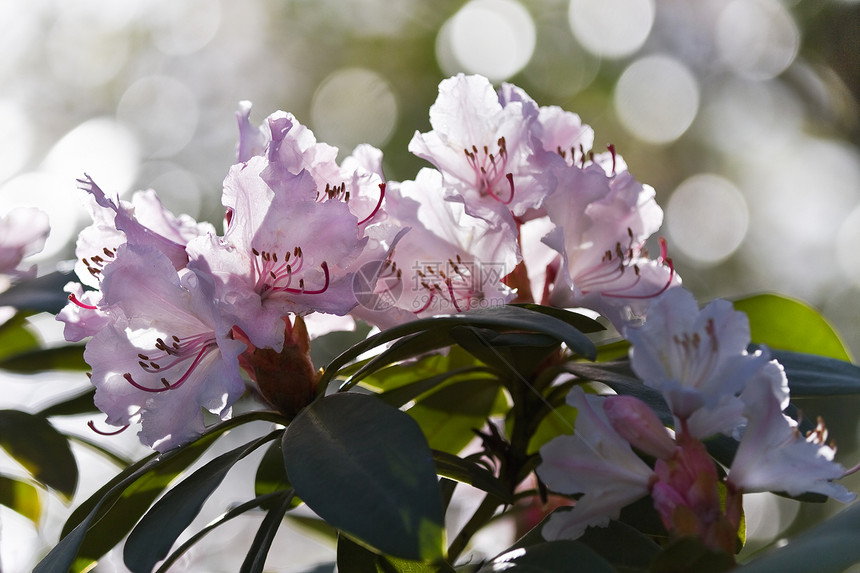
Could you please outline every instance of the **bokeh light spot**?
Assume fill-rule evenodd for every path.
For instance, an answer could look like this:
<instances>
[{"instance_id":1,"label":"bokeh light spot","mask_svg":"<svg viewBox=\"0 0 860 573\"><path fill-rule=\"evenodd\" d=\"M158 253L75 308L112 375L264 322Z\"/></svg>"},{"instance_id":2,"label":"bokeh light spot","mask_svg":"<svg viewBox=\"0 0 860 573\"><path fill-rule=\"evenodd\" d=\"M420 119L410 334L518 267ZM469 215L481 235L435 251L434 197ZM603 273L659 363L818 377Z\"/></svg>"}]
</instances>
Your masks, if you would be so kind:
<instances>
[{"instance_id":1,"label":"bokeh light spot","mask_svg":"<svg viewBox=\"0 0 860 573\"><path fill-rule=\"evenodd\" d=\"M504 80L518 72L528 63L534 51L536 40L535 24L530 14L520 3L513 0L473 0L461 8L443 27L437 42L437 57L444 68L455 67L448 70L452 74L459 71L482 74L492 81ZM440 54L447 51L451 54Z\"/></svg>"},{"instance_id":2,"label":"bokeh light spot","mask_svg":"<svg viewBox=\"0 0 860 573\"><path fill-rule=\"evenodd\" d=\"M713 265L727 258L739 247L747 232L749 216L745 200L741 192L730 182L724 178L710 174L698 174L682 182L670 197L667 208L667 227L672 240L672 246L697 263L705 265Z\"/></svg>"},{"instance_id":3,"label":"bokeh light spot","mask_svg":"<svg viewBox=\"0 0 860 573\"><path fill-rule=\"evenodd\" d=\"M845 277L860 288L860 205L858 205L845 220L842 224L837 237L837 242L836 246L838 263Z\"/></svg>"},{"instance_id":4,"label":"bokeh light spot","mask_svg":"<svg viewBox=\"0 0 860 573\"><path fill-rule=\"evenodd\" d=\"M798 51L800 35L797 27L790 13L777 0L734 0L726 6L716 23L716 41L721 58L731 69L742 76L757 79L767 79L775 77L787 68L793 61Z\"/></svg>"},{"instance_id":5,"label":"bokeh light spot","mask_svg":"<svg viewBox=\"0 0 860 573\"><path fill-rule=\"evenodd\" d=\"M109 118L95 118L78 125L59 140L48 153L42 164L43 170L59 176L69 187L74 187L76 179L86 173L93 177L104 190L115 194L127 192L135 180L139 167L139 156L136 140L126 127Z\"/></svg>"},{"instance_id":6,"label":"bokeh light spot","mask_svg":"<svg viewBox=\"0 0 860 573\"><path fill-rule=\"evenodd\" d=\"M577 40L588 50L595 55L611 58L619 58L632 54L642 46L648 37L654 21L655 9L653 0L571 0L568 13L570 27Z\"/></svg>"},{"instance_id":7,"label":"bokeh light spot","mask_svg":"<svg viewBox=\"0 0 860 573\"><path fill-rule=\"evenodd\" d=\"M689 128L696 116L699 106L699 90L697 81L690 71L678 60L665 56L649 56L636 61L625 70L618 81L614 96L614 104L620 120L629 131L641 140L656 143L668 143L678 138Z\"/></svg>"},{"instance_id":8,"label":"bokeh light spot","mask_svg":"<svg viewBox=\"0 0 860 573\"><path fill-rule=\"evenodd\" d=\"M357 145L364 142L379 147L383 146L389 139L397 122L398 108L396 98L387 81L376 72L363 68L346 68L337 71L327 77L314 94L311 106L311 119L317 139L339 147L342 151L349 152Z\"/></svg>"},{"instance_id":9,"label":"bokeh light spot","mask_svg":"<svg viewBox=\"0 0 860 573\"><path fill-rule=\"evenodd\" d=\"M138 80L125 91L117 107L117 118L133 129L140 140L144 155L150 157L168 157L181 151L189 142L193 136L198 124L198 108L197 99L191 91L182 81L166 76L148 76Z\"/></svg>"},{"instance_id":10,"label":"bokeh light spot","mask_svg":"<svg viewBox=\"0 0 860 573\"><path fill-rule=\"evenodd\" d=\"M158 10L151 10L149 14L152 20L152 30L153 42L162 53L171 56L182 56L197 52L211 42L219 28L221 21L221 3L217 0L188 0L181 2L169 0L160 0Z\"/></svg>"},{"instance_id":11,"label":"bokeh light spot","mask_svg":"<svg viewBox=\"0 0 860 573\"><path fill-rule=\"evenodd\" d=\"M80 228L80 223L87 214L83 204L82 195L74 191L76 181L55 174L40 172L28 172L15 177L0 186L0 216L4 216L15 207L24 206L37 207L48 214L51 229L43 250L27 259L35 262L53 257L64 251L75 239Z\"/></svg>"},{"instance_id":12,"label":"bokeh light spot","mask_svg":"<svg viewBox=\"0 0 860 573\"><path fill-rule=\"evenodd\" d=\"M0 163L0 182L15 174L25 165L31 154L33 143L33 136L31 123L21 108L13 102L0 100L0 155L3 159Z\"/></svg>"}]
</instances>

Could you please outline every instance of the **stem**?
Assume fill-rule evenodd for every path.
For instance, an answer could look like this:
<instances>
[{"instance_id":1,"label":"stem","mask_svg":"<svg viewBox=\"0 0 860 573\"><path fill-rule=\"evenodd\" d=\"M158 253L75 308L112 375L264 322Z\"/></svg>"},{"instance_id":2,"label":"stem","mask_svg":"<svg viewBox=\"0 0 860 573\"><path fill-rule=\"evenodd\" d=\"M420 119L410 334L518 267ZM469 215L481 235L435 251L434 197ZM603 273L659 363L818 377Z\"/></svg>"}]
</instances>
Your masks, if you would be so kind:
<instances>
[{"instance_id":1,"label":"stem","mask_svg":"<svg viewBox=\"0 0 860 573\"><path fill-rule=\"evenodd\" d=\"M454 539L448 549L448 562L453 564L464 550L472 537L479 530L493 517L497 508L500 504L494 496L488 494L470 519L464 526L459 533Z\"/></svg>"}]
</instances>

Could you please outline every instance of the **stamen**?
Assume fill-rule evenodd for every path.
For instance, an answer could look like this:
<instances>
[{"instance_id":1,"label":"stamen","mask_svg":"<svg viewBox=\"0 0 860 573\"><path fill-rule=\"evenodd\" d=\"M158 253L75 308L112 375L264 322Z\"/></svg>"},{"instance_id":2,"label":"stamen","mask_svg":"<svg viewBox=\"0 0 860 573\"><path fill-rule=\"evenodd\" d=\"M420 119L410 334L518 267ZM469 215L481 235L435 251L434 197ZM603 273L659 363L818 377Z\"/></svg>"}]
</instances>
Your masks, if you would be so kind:
<instances>
[{"instance_id":1,"label":"stamen","mask_svg":"<svg viewBox=\"0 0 860 573\"><path fill-rule=\"evenodd\" d=\"M129 425L126 425L114 431L106 431L100 430L96 428L94 422L91 420L86 423L90 429L96 433L103 436L110 436L117 435L122 432L129 428Z\"/></svg>"},{"instance_id":2,"label":"stamen","mask_svg":"<svg viewBox=\"0 0 860 573\"><path fill-rule=\"evenodd\" d=\"M69 294L68 298L69 301L82 308L90 310L98 310L97 306L86 304L81 301L73 294Z\"/></svg>"},{"instance_id":3,"label":"stamen","mask_svg":"<svg viewBox=\"0 0 860 573\"><path fill-rule=\"evenodd\" d=\"M375 207L371 213L366 217L362 220L358 222L358 226L364 224L372 218L380 209L385 195L386 183L379 183L380 194L379 199Z\"/></svg>"}]
</instances>

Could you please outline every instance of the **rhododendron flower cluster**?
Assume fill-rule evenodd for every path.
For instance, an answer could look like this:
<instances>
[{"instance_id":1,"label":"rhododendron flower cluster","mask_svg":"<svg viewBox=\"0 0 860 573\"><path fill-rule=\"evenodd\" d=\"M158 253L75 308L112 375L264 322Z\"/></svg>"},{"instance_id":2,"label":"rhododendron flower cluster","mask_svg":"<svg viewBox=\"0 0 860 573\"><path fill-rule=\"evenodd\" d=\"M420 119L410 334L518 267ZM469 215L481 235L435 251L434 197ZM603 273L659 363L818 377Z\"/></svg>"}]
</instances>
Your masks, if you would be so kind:
<instances>
[{"instance_id":1,"label":"rhododendron flower cluster","mask_svg":"<svg viewBox=\"0 0 860 573\"><path fill-rule=\"evenodd\" d=\"M797 422L781 413L788 404L788 384L782 368L765 348L749 354L749 325L745 314L735 311L727 301L717 300L700 310L691 293L681 288L672 288L651 302L644 325L629 325L623 333L632 344L630 351L632 369L646 385L660 392L672 416L673 435L649 406L633 396L587 394L577 385L567 399L578 411L575 434L557 437L541 449L542 463L536 472L550 489L564 494L583 494L571 512L552 515L542 532L547 539L578 538L588 526L604 526L627 505L650 494L666 529L678 537L694 535L713 549L732 554L742 513L741 497L744 492L781 491L794 496L813 491L846 502L856 496L833 481L845 475L845 470L833 461L834 451L822 426L804 438L797 429ZM726 499L721 503L717 468L702 441L719 434L739 436L740 442L724 480Z\"/></svg>"},{"instance_id":2,"label":"rhododendron flower cluster","mask_svg":"<svg viewBox=\"0 0 860 573\"><path fill-rule=\"evenodd\" d=\"M652 189L635 182L614 150L591 154L592 132L573 112L541 107L519 88L505 83L497 93L485 77L459 75L441 82L437 101L430 109L431 132L415 134L409 149L436 167L422 169L413 181L386 181L381 151L364 144L338 164L337 149L320 141L290 113L275 112L257 128L250 122L251 105L243 101L237 114L239 130L238 162L228 170L223 189L225 232L165 210L153 190L137 192L128 202L109 196L88 176L79 181L88 195L94 222L78 236L76 270L81 282L67 285L70 302L60 314L68 341L90 338L85 356L91 367L97 402L111 425L123 427L140 422L142 442L163 451L181 444L203 431L204 409L226 418L247 384L272 405L292 416L313 397L314 369L307 354L307 333L302 318L318 313L356 317L383 328L419 318L532 299L520 243L521 231L535 220L552 229L542 241L556 253L543 278L544 304L591 307L619 325L643 318L643 302L680 282L665 252L656 260L649 259L644 244L663 220ZM269 364L279 364L295 374L276 383ZM287 402L273 396L293 396Z\"/></svg>"}]
</instances>

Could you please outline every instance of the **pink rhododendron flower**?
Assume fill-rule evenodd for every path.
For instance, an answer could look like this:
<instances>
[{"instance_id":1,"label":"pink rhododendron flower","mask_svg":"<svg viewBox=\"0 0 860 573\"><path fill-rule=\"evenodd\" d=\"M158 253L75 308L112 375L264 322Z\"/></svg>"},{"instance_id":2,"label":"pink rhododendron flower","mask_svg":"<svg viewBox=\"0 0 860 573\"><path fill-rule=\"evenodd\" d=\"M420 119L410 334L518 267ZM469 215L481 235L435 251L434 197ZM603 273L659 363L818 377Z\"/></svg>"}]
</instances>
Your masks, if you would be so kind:
<instances>
[{"instance_id":1,"label":"pink rhododendron flower","mask_svg":"<svg viewBox=\"0 0 860 573\"><path fill-rule=\"evenodd\" d=\"M127 244L118 248L115 259L104 267L102 282L102 307L112 320L95 335L86 347L84 357L92 367L92 382L96 388L95 404L107 415L107 424L121 427L140 422L142 426L139 436L143 443L161 451L191 440L204 430L202 408L224 417L229 416L231 406L244 392L245 385L239 373L237 356L246 349L245 343L230 339L230 325L222 320L214 303L213 288L207 277L198 275L188 269L176 270L170 260L155 247Z\"/></svg>"},{"instance_id":2,"label":"pink rhododendron flower","mask_svg":"<svg viewBox=\"0 0 860 573\"><path fill-rule=\"evenodd\" d=\"M654 189L637 182L626 170L607 173L600 158L582 168L572 164L557 168L558 190L547 202L546 209L555 227L542 241L561 254L560 266L548 300L553 306L570 307L584 306L604 314L619 328L632 318L641 316L652 298L681 281L663 252L658 260L650 259L644 245L646 239L660 228L663 212L656 203Z\"/></svg>"},{"instance_id":3,"label":"pink rhododendron flower","mask_svg":"<svg viewBox=\"0 0 860 573\"><path fill-rule=\"evenodd\" d=\"M603 406L603 397L587 394L577 385L568 396L567 402L578 410L574 435L557 437L540 449L541 462L536 471L541 480L553 491L565 494L584 493L570 512L553 514L541 531L546 540L574 539L582 535L588 526L606 526L610 519L617 519L622 508L647 495L655 478L654 472L633 450L628 442L618 434L607 418Z\"/></svg>"},{"instance_id":4,"label":"pink rhododendron flower","mask_svg":"<svg viewBox=\"0 0 860 573\"><path fill-rule=\"evenodd\" d=\"M118 247L127 242L152 246L166 255L177 270L183 268L189 260L184 248L190 239L207 234L214 234L214 227L207 223L199 223L187 215L177 216L165 209L154 190L137 191L130 202L109 199L92 179L86 176L78 182L91 199L88 203L93 220L92 224L81 231L76 242L76 274L83 285L99 289L104 267L113 260ZM85 293L81 286L70 283L65 290L70 293L68 305L57 315L57 319L65 323L64 335L68 341L78 341L95 334L105 322L104 312L98 308L100 296L97 291Z\"/></svg>"},{"instance_id":5,"label":"pink rhododendron flower","mask_svg":"<svg viewBox=\"0 0 860 573\"><path fill-rule=\"evenodd\" d=\"M441 173L432 169L422 169L415 180L391 185L389 211L391 222L409 230L399 241L386 261L381 286L394 291L394 287L383 280L390 277L400 282L395 286L400 293L396 301L376 313L360 306L353 314L383 328L416 317L462 312L477 307L504 304L513 298L513 292L500 280L512 271L520 259L514 229L507 226L493 228L485 220L467 215L462 204L442 200L433 194L444 185Z\"/></svg>"},{"instance_id":6,"label":"pink rhododendron flower","mask_svg":"<svg viewBox=\"0 0 860 573\"><path fill-rule=\"evenodd\" d=\"M357 303L352 287L352 276L349 267L361 253L367 241L362 235L358 222L345 203L340 201L316 201L316 184L309 172L303 170L296 175L282 173L278 191L273 190L260 175L271 165L264 156L254 156L247 163L234 166L225 181L223 202L229 213L229 224L224 237L206 236L193 241L187 246L194 270L215 276L215 293L221 308L248 337L255 346L280 350L284 341L284 317L290 314L304 314L315 311L346 315Z\"/></svg>"},{"instance_id":7,"label":"pink rhododendron flower","mask_svg":"<svg viewBox=\"0 0 860 573\"><path fill-rule=\"evenodd\" d=\"M546 152L535 138L531 128L538 118L538 108L527 96L502 100L485 77L460 75L441 81L437 100L430 109L431 131L423 134L416 132L409 145L409 151L429 161L444 175L446 199L462 202L469 215L485 219L493 226L514 223L511 215L522 218L531 210L538 209L554 188L553 178L546 166L555 159L554 153Z\"/></svg>"},{"instance_id":8,"label":"pink rhododendron flower","mask_svg":"<svg viewBox=\"0 0 860 573\"><path fill-rule=\"evenodd\" d=\"M656 299L648 310L645 325L629 327L623 332L633 345L630 351L631 367L644 382L662 393L678 421L695 437L704 438L720 432L729 433L744 422L744 404L739 396L749 382L771 360L765 350L750 354L745 350L750 342L749 325L746 315L733 309L730 301L716 300L700 311L692 294L682 288L673 288ZM782 393L783 408L787 403L787 383L773 391Z\"/></svg>"},{"instance_id":9,"label":"pink rhododendron flower","mask_svg":"<svg viewBox=\"0 0 860 573\"><path fill-rule=\"evenodd\" d=\"M857 495L831 481L841 478L845 473L844 468L833 461L835 450L825 442L827 437L826 430L821 423L816 431L805 438L799 434L796 422L782 413L784 406L780 400L780 393L773 390L782 386L785 376L778 364L774 362L768 364L757 373L756 378L748 383L741 397L746 405L745 414L747 421L740 444L730 469L727 482L733 492L780 491L795 495L811 492L823 494L843 502L850 502Z\"/></svg>"},{"instance_id":10,"label":"pink rhododendron flower","mask_svg":"<svg viewBox=\"0 0 860 573\"><path fill-rule=\"evenodd\" d=\"M16 275L28 274L29 270L20 270L19 266L25 257L37 253L43 248L50 230L48 216L38 208L20 207L12 210L4 217L0 218L0 275Z\"/></svg>"}]
</instances>

